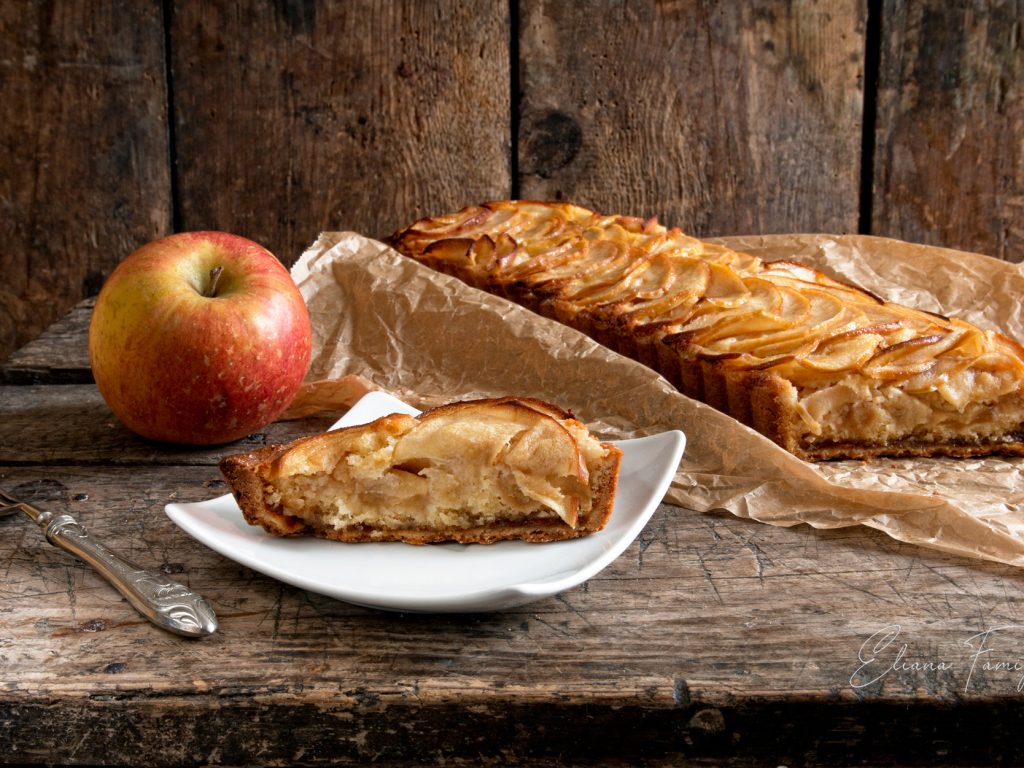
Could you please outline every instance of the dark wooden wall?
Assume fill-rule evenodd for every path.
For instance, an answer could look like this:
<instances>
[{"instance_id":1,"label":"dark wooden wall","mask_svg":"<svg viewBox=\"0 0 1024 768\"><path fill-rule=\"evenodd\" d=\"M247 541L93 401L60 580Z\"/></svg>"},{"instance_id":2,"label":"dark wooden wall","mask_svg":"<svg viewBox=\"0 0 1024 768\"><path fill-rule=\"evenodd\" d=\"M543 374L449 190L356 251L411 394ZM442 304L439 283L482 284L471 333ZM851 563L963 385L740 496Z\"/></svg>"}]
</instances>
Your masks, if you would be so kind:
<instances>
[{"instance_id":1,"label":"dark wooden wall","mask_svg":"<svg viewBox=\"0 0 1024 768\"><path fill-rule=\"evenodd\" d=\"M569 0L291 0L184 2L152 0L22 0L0 3L0 360L98 287L121 258L144 242L172 231L209 228L231 231L259 240L290 265L321 230L345 228L380 237L417 217L488 199L514 196L571 200L609 211L658 216L699 235L794 231L863 232L969 249L1019 262L1024 231L1024 83L1020 2L919 0L760 0L756 2Z\"/></svg>"}]
</instances>

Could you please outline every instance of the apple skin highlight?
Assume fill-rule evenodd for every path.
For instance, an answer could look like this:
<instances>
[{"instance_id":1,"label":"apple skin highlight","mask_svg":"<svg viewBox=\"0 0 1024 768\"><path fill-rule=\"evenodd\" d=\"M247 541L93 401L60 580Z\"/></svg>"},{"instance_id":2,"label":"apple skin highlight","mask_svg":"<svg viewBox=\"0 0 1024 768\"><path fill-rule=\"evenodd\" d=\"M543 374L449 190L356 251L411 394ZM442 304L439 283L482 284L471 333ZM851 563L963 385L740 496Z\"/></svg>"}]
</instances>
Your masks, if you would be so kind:
<instances>
[{"instance_id":1,"label":"apple skin highlight","mask_svg":"<svg viewBox=\"0 0 1024 768\"><path fill-rule=\"evenodd\" d=\"M311 352L311 325L305 304L287 269L268 250L246 238L219 232L186 232L155 240L126 257L108 278L97 299L89 331L90 360L97 386L112 411L129 429L145 437L162 442L199 445L227 443L250 434L275 420L294 398L308 369ZM223 268L216 280L211 280L211 270ZM215 281L213 296L204 295Z\"/></svg>"}]
</instances>

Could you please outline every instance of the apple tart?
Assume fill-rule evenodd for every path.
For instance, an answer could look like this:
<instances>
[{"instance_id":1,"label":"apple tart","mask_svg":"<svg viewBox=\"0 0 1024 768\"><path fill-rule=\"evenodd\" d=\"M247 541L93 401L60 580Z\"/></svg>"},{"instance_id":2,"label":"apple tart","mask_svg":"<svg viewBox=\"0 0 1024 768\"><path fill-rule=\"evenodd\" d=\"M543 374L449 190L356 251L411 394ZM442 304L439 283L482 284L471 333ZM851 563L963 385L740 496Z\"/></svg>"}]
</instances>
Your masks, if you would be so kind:
<instances>
[{"instance_id":1,"label":"apple tart","mask_svg":"<svg viewBox=\"0 0 1024 768\"><path fill-rule=\"evenodd\" d=\"M800 457L811 460L889 456L968 456L995 453L1024 454L1024 347L1004 335L958 320L888 302L792 260L769 262L685 235L649 219L601 214L571 204L503 200L420 221L394 234L389 241L402 254L583 331L602 343L659 371L683 393L723 410Z\"/></svg>"},{"instance_id":2,"label":"apple tart","mask_svg":"<svg viewBox=\"0 0 1024 768\"><path fill-rule=\"evenodd\" d=\"M219 466L247 521L279 536L307 533L347 542L377 541L489 543L512 539L543 542L582 537L604 528L612 511L622 453L615 445L599 442L582 423L556 407L538 400L510 397L455 403L424 412L416 418L396 413L369 423L225 458Z\"/></svg>"}]
</instances>

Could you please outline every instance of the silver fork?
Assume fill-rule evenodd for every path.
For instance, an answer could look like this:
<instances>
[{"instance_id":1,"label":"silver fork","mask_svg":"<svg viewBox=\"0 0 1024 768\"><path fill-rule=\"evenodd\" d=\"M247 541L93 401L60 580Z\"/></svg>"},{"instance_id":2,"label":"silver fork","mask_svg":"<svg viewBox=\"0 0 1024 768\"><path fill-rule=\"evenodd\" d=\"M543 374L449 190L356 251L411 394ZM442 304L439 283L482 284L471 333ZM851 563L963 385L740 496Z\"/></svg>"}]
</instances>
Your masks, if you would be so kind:
<instances>
[{"instance_id":1,"label":"silver fork","mask_svg":"<svg viewBox=\"0 0 1024 768\"><path fill-rule=\"evenodd\" d=\"M116 555L96 540L90 538L85 529L74 518L67 514L55 515L16 498L0 489L0 519L21 510L42 529L50 543L71 553L91 566L116 589L145 617L158 626L177 634L189 637L198 637L212 634L217 628L217 621L213 609L203 597L189 588L158 573L154 573Z\"/></svg>"}]
</instances>

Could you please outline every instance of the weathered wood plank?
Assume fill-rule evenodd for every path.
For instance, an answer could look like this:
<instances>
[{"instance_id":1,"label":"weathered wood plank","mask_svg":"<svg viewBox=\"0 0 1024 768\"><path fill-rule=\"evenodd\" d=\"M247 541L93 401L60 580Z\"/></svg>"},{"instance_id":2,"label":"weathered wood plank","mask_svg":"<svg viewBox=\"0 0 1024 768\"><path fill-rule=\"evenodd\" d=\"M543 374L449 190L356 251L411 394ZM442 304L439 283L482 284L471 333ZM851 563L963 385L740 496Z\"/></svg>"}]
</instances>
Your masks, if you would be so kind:
<instances>
[{"instance_id":1,"label":"weathered wood plank","mask_svg":"<svg viewBox=\"0 0 1024 768\"><path fill-rule=\"evenodd\" d=\"M0 240L5 245L0 251L0 361L44 329L82 298L97 292L105 275L131 250L170 229L171 215L161 3L144 0L101 6L81 0L56 3L38 2L3 3L0 13L0 97L5 117L0 123Z\"/></svg>"},{"instance_id":2,"label":"weathered wood plank","mask_svg":"<svg viewBox=\"0 0 1024 768\"><path fill-rule=\"evenodd\" d=\"M378 238L423 215L505 195L510 191L508 9L506 2L345 2L180 4L174 6L171 28L176 140L182 225L185 229L215 228L236 232L261 242L290 265L323 229L352 229Z\"/></svg>"},{"instance_id":3,"label":"weathered wood plank","mask_svg":"<svg viewBox=\"0 0 1024 768\"><path fill-rule=\"evenodd\" d=\"M69 511L110 547L146 565L174 573L211 600L222 622L218 635L196 642L174 637L146 623L90 570L47 544L27 519L4 519L0 548L0 754L10 760L131 764L141 749L153 765L226 763L307 764L414 756L431 763L448 754L491 761L565 756L666 759L677 754L777 756L779 734L786 734L784 750L810 764L853 753L870 762L883 754L916 758L979 758L988 748L1005 749L1004 757L1021 757L1016 733L1024 714L1013 669L969 669L970 651L962 643L984 629L1013 625L1022 608L1020 574L1007 567L973 563L909 547L865 529L826 532L773 528L721 515L700 515L662 506L643 535L611 566L581 588L505 613L461 616L399 615L358 608L280 584L209 551L175 528L161 510L168 501L195 501L221 493L213 466L134 468L0 466L0 485L55 511ZM851 686L869 637L888 625L900 625L900 634L864 672L880 679L859 689ZM1011 629L989 640L987 661L1012 661L1023 656L1024 638ZM33 718L44 711L63 724L63 740L46 735ZM942 660L950 669L927 669Z\"/></svg>"},{"instance_id":4,"label":"weathered wood plank","mask_svg":"<svg viewBox=\"0 0 1024 768\"><path fill-rule=\"evenodd\" d=\"M124 427L107 406L95 385L25 385L0 387L0 463L35 464L87 463L92 464L215 464L227 454L252 450L267 444L281 443L325 430L342 415L344 411L325 413L293 421L277 421L240 440L224 445L201 448L171 447L139 437Z\"/></svg>"},{"instance_id":5,"label":"weathered wood plank","mask_svg":"<svg viewBox=\"0 0 1024 768\"><path fill-rule=\"evenodd\" d=\"M667 3L558 2L523 0L520 42L522 105L519 135L519 177L523 198L567 199L608 212L658 216L697 235L792 231L849 232L857 230L865 16L864 3L765 2L736 6L711 2Z\"/></svg>"},{"instance_id":6,"label":"weathered wood plank","mask_svg":"<svg viewBox=\"0 0 1024 768\"><path fill-rule=\"evenodd\" d=\"M979 252L1016 262L1024 260L1024 147L1019 139L1024 128L1024 54L1021 47L1021 26L1024 16L1020 3L988 0L951 4L935 0L913 4L902 0L882 4L883 12L872 233Z\"/></svg>"},{"instance_id":7,"label":"weathered wood plank","mask_svg":"<svg viewBox=\"0 0 1024 768\"><path fill-rule=\"evenodd\" d=\"M81 384L94 382L90 366L88 348L88 329L96 297L90 297L78 303L65 315L54 323L33 340L12 354L8 360L0 365L0 383L13 384Z\"/></svg>"}]
</instances>

